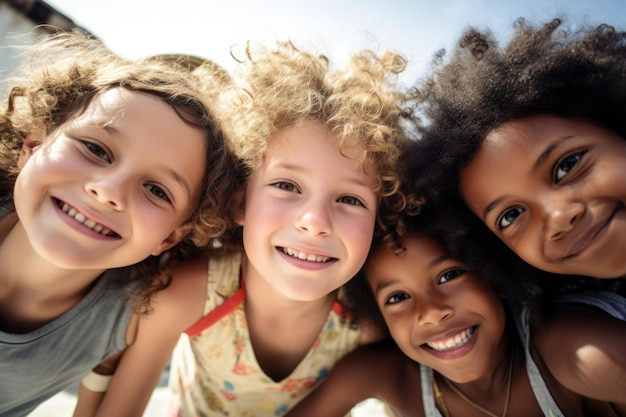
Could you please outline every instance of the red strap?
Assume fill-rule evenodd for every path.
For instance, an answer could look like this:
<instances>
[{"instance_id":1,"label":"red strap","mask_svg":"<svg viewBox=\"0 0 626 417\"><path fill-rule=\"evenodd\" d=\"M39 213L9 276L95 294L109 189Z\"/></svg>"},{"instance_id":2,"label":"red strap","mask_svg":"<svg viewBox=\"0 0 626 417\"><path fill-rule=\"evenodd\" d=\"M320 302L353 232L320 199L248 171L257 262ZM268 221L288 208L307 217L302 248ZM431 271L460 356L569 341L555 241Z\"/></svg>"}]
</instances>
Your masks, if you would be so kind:
<instances>
[{"instance_id":1,"label":"red strap","mask_svg":"<svg viewBox=\"0 0 626 417\"><path fill-rule=\"evenodd\" d=\"M245 292L243 287L241 287L230 297L215 309L211 311L188 329L184 332L190 337L193 337L212 325L238 308L245 298Z\"/></svg>"},{"instance_id":2,"label":"red strap","mask_svg":"<svg viewBox=\"0 0 626 417\"><path fill-rule=\"evenodd\" d=\"M190 337L193 337L212 325L238 308L241 303L245 300L245 292L242 279L242 286L229 298L216 308L203 317L188 329L184 332ZM352 319L352 313L340 303L335 301L332 307L333 311L340 316L348 319Z\"/></svg>"},{"instance_id":3,"label":"red strap","mask_svg":"<svg viewBox=\"0 0 626 417\"><path fill-rule=\"evenodd\" d=\"M342 317L347 319L349 320L353 319L351 311L339 302L335 301L333 304L332 309L335 313Z\"/></svg>"}]
</instances>

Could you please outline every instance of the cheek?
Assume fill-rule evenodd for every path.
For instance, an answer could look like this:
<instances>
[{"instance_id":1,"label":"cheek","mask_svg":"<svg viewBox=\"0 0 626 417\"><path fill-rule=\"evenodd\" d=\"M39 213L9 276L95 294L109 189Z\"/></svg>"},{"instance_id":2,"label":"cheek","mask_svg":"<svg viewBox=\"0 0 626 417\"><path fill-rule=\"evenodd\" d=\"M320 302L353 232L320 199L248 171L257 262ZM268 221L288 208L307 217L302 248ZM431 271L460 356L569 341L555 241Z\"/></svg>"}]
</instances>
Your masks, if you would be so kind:
<instances>
[{"instance_id":1,"label":"cheek","mask_svg":"<svg viewBox=\"0 0 626 417\"><path fill-rule=\"evenodd\" d=\"M611 192L623 201L626 201L626 170L622 169L626 165L626 161L616 161L614 165L609 169L605 170L598 182L598 186L604 188L607 192ZM620 163L623 165L618 165Z\"/></svg>"},{"instance_id":2,"label":"cheek","mask_svg":"<svg viewBox=\"0 0 626 417\"><path fill-rule=\"evenodd\" d=\"M401 348L401 349L405 350L406 347L410 346L410 336L412 332L411 325L408 320L399 318L395 316L390 317L388 316L384 316L385 323L386 323L392 337Z\"/></svg>"}]
</instances>

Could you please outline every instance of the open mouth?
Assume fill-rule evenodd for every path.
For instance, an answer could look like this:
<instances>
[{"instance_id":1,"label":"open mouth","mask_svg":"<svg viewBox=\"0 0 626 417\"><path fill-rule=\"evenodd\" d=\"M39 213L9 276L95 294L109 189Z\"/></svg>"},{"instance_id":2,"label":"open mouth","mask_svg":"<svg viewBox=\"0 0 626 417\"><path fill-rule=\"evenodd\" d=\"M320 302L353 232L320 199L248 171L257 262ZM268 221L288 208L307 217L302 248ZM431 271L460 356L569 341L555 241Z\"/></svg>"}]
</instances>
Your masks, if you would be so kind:
<instances>
[{"instance_id":1,"label":"open mouth","mask_svg":"<svg viewBox=\"0 0 626 417\"><path fill-rule=\"evenodd\" d=\"M311 261L309 262L325 263L333 260L337 258L334 258L318 255L310 254L305 252L290 248L283 247L279 249L283 252L283 253L295 258L302 260Z\"/></svg>"},{"instance_id":2,"label":"open mouth","mask_svg":"<svg viewBox=\"0 0 626 417\"><path fill-rule=\"evenodd\" d=\"M441 352L457 349L466 344L472 337L477 327L478 326L473 326L462 331L455 335L444 340L432 341L425 343L424 345L431 349Z\"/></svg>"},{"instance_id":3,"label":"open mouth","mask_svg":"<svg viewBox=\"0 0 626 417\"><path fill-rule=\"evenodd\" d=\"M61 200L55 199L57 206L65 213L76 221L87 227L92 230L104 236L108 237L119 238L120 236L106 227L87 217L85 215L74 208L63 202Z\"/></svg>"}]
</instances>

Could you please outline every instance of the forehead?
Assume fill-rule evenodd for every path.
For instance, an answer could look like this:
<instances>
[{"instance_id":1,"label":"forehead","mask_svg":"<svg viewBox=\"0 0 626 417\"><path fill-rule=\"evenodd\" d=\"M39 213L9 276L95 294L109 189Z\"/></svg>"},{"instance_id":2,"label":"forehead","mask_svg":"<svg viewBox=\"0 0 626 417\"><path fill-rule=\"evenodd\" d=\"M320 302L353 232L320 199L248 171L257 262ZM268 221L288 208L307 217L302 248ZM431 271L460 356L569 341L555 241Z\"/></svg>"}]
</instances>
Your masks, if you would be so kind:
<instances>
[{"instance_id":1,"label":"forehead","mask_svg":"<svg viewBox=\"0 0 626 417\"><path fill-rule=\"evenodd\" d=\"M79 122L87 122L92 125L104 128L116 125L121 123L124 117L148 110L156 106L160 107L169 106L157 97L149 94L130 90L121 87L117 87L102 92L94 97L88 104L84 110L74 119Z\"/></svg>"},{"instance_id":2,"label":"forehead","mask_svg":"<svg viewBox=\"0 0 626 417\"><path fill-rule=\"evenodd\" d=\"M381 243L371 254L366 265L366 270L368 273L368 278L376 278L375 275L386 275L386 272L396 269L402 270L412 276L422 271L425 272L437 261L447 256L445 249L434 239L426 235L417 232L413 232L403 237L402 244L406 249L400 254L395 254Z\"/></svg>"},{"instance_id":3,"label":"forehead","mask_svg":"<svg viewBox=\"0 0 626 417\"><path fill-rule=\"evenodd\" d=\"M579 119L571 119L548 115L536 115L523 118L514 119L501 124L487 134L479 150L486 154L505 151L520 154L530 151L536 155L545 150L547 146L560 141L574 137L584 137L595 142L602 141L606 135L613 135L599 125Z\"/></svg>"},{"instance_id":4,"label":"forehead","mask_svg":"<svg viewBox=\"0 0 626 417\"><path fill-rule=\"evenodd\" d=\"M551 145L578 134L587 127L584 123L559 118L552 116L533 116L505 122L492 130L487 134L474 156L462 171L461 182L467 184L469 178L483 174L493 178L492 172L496 170L502 175L510 174L520 169L525 171L530 169L540 157Z\"/></svg>"},{"instance_id":5,"label":"forehead","mask_svg":"<svg viewBox=\"0 0 626 417\"><path fill-rule=\"evenodd\" d=\"M280 159L293 161L295 165L303 165L315 161L318 169L325 166L357 172L362 175L372 175L371 165L364 160L365 148L363 143L357 139L351 138L342 141L323 124L318 122L314 122L301 126L294 126L283 129L272 136L269 141L263 160L267 163Z\"/></svg>"},{"instance_id":6,"label":"forehead","mask_svg":"<svg viewBox=\"0 0 626 417\"><path fill-rule=\"evenodd\" d=\"M319 122L311 122L303 125L291 126L283 129L271 136L268 145L268 152L276 154L296 152L300 152L303 146L307 146L311 149L322 149L329 153L335 154L339 154L354 160L361 161L365 148L363 143L357 139L352 137L342 140L330 131L329 127Z\"/></svg>"}]
</instances>

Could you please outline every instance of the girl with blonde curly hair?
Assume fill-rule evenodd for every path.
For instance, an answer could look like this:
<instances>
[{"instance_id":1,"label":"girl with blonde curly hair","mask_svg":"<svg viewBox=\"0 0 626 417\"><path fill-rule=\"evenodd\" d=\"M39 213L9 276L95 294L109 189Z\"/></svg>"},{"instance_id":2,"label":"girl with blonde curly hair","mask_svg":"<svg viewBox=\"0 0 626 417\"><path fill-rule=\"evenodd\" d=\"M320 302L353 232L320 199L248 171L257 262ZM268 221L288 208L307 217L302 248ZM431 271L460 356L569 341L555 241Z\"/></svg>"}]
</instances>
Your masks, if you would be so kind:
<instances>
[{"instance_id":1,"label":"girl with blonde curly hair","mask_svg":"<svg viewBox=\"0 0 626 417\"><path fill-rule=\"evenodd\" d=\"M402 141L398 124L403 97L395 86L395 77L407 66L404 58L391 50L379 56L368 50L355 54L345 68L333 71L326 57L298 50L292 43L279 43L275 49L246 49L232 87L223 94L219 120L240 163L242 183L238 221L243 228L224 245L240 249L221 257L203 258L177 271L185 282L196 282L188 299L196 302L190 312L197 323L182 337L174 353L169 383L176 396L178 416L221 415L281 416L319 384L338 359L358 346L382 337L377 327L354 320L340 300L339 289L357 273L366 259L375 231L385 234L394 214L405 204L399 189L397 162Z\"/></svg>"},{"instance_id":2,"label":"girl with blonde curly hair","mask_svg":"<svg viewBox=\"0 0 626 417\"><path fill-rule=\"evenodd\" d=\"M235 217L241 227L221 238L220 247L173 270L172 286L158 294L158 317L165 317L160 337L153 340L151 352L144 351L143 362L168 351L178 340L170 370L170 384L175 396L173 416L281 416L322 381L334 362L358 346L383 337L378 327L357 322L340 302L339 289L356 274L365 262L375 232L388 234L393 216L403 208L405 200L399 189L399 175L396 164L403 141L398 124L404 103L394 80L407 65L402 55L389 51L379 56L370 51L357 52L343 70L331 69L327 57L299 50L290 43L280 43L274 48L247 48L230 83L221 94L217 118L239 162L241 188L232 198L239 212ZM127 403L152 389L129 370L133 388L116 394Z\"/></svg>"}]
</instances>

